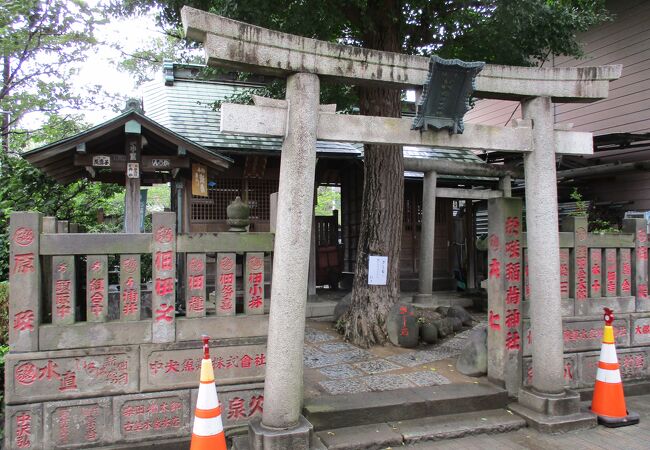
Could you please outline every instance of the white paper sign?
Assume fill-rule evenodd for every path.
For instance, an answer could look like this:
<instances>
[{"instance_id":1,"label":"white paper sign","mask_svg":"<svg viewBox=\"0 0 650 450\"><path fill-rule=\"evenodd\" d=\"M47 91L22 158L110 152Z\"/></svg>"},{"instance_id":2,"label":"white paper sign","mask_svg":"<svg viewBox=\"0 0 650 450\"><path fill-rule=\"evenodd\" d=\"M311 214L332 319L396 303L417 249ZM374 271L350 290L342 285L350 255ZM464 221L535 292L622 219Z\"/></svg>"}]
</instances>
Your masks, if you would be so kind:
<instances>
[{"instance_id":1,"label":"white paper sign","mask_svg":"<svg viewBox=\"0 0 650 450\"><path fill-rule=\"evenodd\" d=\"M127 163L127 177L130 178L139 178L139 164L137 163Z\"/></svg>"},{"instance_id":2,"label":"white paper sign","mask_svg":"<svg viewBox=\"0 0 650 450\"><path fill-rule=\"evenodd\" d=\"M368 264L368 285L387 285L387 276L388 256L383 256L369 255Z\"/></svg>"}]
</instances>

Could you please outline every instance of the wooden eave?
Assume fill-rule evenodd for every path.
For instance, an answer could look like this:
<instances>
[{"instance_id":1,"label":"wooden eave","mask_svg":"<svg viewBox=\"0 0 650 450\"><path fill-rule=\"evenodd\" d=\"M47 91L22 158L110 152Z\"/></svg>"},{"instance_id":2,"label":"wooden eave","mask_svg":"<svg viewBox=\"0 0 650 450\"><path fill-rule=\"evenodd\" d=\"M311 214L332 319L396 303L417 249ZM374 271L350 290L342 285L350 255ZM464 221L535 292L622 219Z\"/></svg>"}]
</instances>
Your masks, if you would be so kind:
<instances>
[{"instance_id":1,"label":"wooden eave","mask_svg":"<svg viewBox=\"0 0 650 450\"><path fill-rule=\"evenodd\" d=\"M142 126L142 134L148 141L150 147L159 150L167 156L176 156L179 148L184 148L189 156L194 160L209 167L214 170L221 171L230 167L234 161L230 158L193 142L183 137L141 114L135 110L131 109L112 119L78 134L28 152L22 155L27 161L60 183L66 184L90 176L84 167L74 165L74 159L77 154L77 145L86 144L87 154L91 155L106 154L123 154L125 134L124 125L130 121L137 121Z\"/></svg>"}]
</instances>

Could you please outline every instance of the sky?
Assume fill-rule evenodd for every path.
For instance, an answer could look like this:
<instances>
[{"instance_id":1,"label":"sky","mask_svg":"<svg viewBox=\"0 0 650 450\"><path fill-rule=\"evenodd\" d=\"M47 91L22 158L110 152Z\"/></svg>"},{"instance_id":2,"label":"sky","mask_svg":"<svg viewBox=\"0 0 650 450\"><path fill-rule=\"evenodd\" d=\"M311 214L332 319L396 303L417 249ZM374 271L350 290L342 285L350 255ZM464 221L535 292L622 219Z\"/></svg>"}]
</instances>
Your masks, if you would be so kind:
<instances>
[{"instance_id":1,"label":"sky","mask_svg":"<svg viewBox=\"0 0 650 450\"><path fill-rule=\"evenodd\" d=\"M132 76L117 69L116 63L121 58L121 54L117 49L111 48L110 43L119 43L128 53L140 47L143 43L161 34L156 28L153 12L147 16L119 20L111 19L109 23L99 26L96 30L96 39L107 44L98 46L97 51L90 53L84 64L80 68L75 84L83 92L84 86L93 85L100 85L110 94L141 98L141 93L135 84ZM116 113L109 109L96 108L83 111L87 121L94 125L114 117ZM87 3L92 6L98 6L100 0L88 0ZM159 73L162 74L162 67Z\"/></svg>"}]
</instances>

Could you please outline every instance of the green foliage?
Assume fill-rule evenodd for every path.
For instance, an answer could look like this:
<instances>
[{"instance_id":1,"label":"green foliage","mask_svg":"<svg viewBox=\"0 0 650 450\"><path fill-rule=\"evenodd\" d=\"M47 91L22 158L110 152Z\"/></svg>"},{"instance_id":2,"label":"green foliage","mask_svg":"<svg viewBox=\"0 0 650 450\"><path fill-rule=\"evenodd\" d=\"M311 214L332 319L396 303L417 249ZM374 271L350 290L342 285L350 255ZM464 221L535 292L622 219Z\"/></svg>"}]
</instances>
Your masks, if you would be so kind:
<instances>
[{"instance_id":1,"label":"green foliage","mask_svg":"<svg viewBox=\"0 0 650 450\"><path fill-rule=\"evenodd\" d=\"M9 304L9 283L3 280L0 284L0 347L8 345L8 328L9 318L8 314Z\"/></svg>"},{"instance_id":2,"label":"green foliage","mask_svg":"<svg viewBox=\"0 0 650 450\"><path fill-rule=\"evenodd\" d=\"M77 69L77 65L85 60L85 52L95 45L94 29L98 22L94 10L81 0L6 0L0 4L0 72L2 84L0 91L0 110L8 112L8 116L4 114L2 126L4 147L7 151L6 135L27 114L36 112L48 116L67 108L76 109L96 91L97 87L87 86L85 100L72 92L71 77Z\"/></svg>"},{"instance_id":3,"label":"green foliage","mask_svg":"<svg viewBox=\"0 0 650 450\"><path fill-rule=\"evenodd\" d=\"M315 208L315 214L318 216L332 216L332 210L336 210L340 211L341 205L341 196L340 189L336 189L328 186L319 186L317 192L317 204Z\"/></svg>"},{"instance_id":4,"label":"green foliage","mask_svg":"<svg viewBox=\"0 0 650 450\"><path fill-rule=\"evenodd\" d=\"M369 47L374 42L380 42L379 48L386 49L395 38L404 52L415 54L437 53L443 56L505 64L528 65L547 58L549 54L579 55L581 50L575 35L609 18L602 0L489 0L477 1L455 0L423 0L399 1L397 7L391 10L381 3L363 0L214 0L117 0L113 2L113 12L124 15L141 13L155 6L160 8L159 21L163 24L180 24L180 7L185 4L242 21L277 30L319 39ZM390 28L397 36L380 35ZM391 11L398 12L391 17Z\"/></svg>"},{"instance_id":5,"label":"green foliage","mask_svg":"<svg viewBox=\"0 0 650 450\"><path fill-rule=\"evenodd\" d=\"M573 190L569 197L574 201L576 206L576 210L571 213L572 216L586 216L588 212L588 202L584 201L582 195L576 186Z\"/></svg>"},{"instance_id":6,"label":"green foliage","mask_svg":"<svg viewBox=\"0 0 650 450\"><path fill-rule=\"evenodd\" d=\"M93 230L96 223L97 210L108 204L108 198L122 187L118 186L81 180L68 185L61 185L53 180L21 158L10 156L5 158L0 169L0 178L4 181L0 186L0 280L7 279L8 273L8 258L9 246L8 235L9 217L12 211L38 211L48 216L54 216L62 220L68 220Z\"/></svg>"}]
</instances>

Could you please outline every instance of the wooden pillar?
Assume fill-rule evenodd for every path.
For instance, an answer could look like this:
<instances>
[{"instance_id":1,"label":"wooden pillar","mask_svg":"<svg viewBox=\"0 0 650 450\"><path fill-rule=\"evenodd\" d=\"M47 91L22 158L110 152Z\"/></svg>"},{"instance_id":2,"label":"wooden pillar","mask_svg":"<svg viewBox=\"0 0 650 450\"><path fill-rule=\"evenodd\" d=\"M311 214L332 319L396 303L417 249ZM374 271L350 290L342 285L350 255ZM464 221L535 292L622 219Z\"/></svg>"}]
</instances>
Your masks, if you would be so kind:
<instances>
[{"instance_id":1,"label":"wooden pillar","mask_svg":"<svg viewBox=\"0 0 650 450\"><path fill-rule=\"evenodd\" d=\"M141 148L141 129L140 124L133 120L125 123L125 152L127 160L127 168L125 174L125 205L124 228L125 233L140 233L140 170Z\"/></svg>"}]
</instances>

